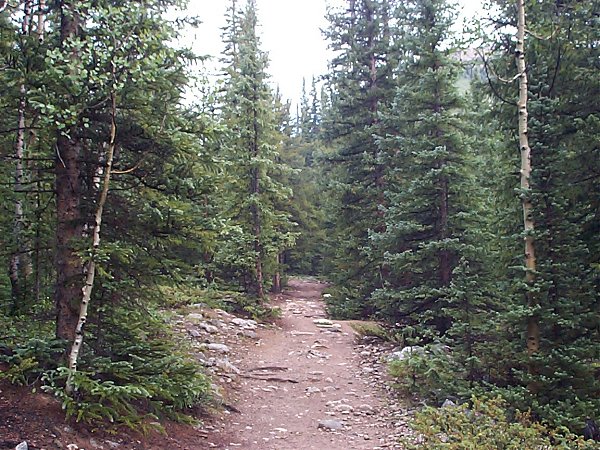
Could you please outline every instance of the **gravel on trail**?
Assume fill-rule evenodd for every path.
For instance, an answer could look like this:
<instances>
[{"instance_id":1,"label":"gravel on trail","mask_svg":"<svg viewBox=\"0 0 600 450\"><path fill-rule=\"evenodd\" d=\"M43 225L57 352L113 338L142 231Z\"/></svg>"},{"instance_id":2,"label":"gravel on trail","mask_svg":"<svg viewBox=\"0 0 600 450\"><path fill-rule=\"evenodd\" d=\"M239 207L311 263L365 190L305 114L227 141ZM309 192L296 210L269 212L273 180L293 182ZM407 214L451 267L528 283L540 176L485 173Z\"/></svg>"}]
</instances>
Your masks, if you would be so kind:
<instances>
[{"instance_id":1,"label":"gravel on trail","mask_svg":"<svg viewBox=\"0 0 600 450\"><path fill-rule=\"evenodd\" d=\"M349 322L327 319L322 294L325 284L309 280L292 279L285 293L275 299L273 305L281 308L282 318L275 327L257 329L257 338L233 348L228 360L238 370L227 379L230 384L227 402L230 406L223 419L203 428L207 433L205 444L206 448L258 450L302 450L397 449L402 447L398 442L399 436L412 434L407 424L412 413L394 394L386 383L385 366L382 356L390 349L384 344L368 339L359 339Z\"/></svg>"}]
</instances>

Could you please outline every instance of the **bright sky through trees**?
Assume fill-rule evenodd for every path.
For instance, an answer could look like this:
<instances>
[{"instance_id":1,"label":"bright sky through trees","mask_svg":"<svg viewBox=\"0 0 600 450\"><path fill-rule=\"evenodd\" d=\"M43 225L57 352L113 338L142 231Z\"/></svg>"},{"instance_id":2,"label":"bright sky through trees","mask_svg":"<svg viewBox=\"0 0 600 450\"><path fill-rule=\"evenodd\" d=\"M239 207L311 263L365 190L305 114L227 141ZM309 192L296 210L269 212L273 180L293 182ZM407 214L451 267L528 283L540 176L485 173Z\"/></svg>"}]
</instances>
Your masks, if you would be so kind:
<instances>
[{"instance_id":1,"label":"bright sky through trees","mask_svg":"<svg viewBox=\"0 0 600 450\"><path fill-rule=\"evenodd\" d=\"M312 76L326 73L330 54L320 30L328 26L325 17L328 6L344 5L344 0L257 0L262 46L269 53L270 61L269 72L272 76L272 81L280 87L284 99L291 99L295 100L299 99L303 76L307 79L308 86ZM230 0L189 0L188 11L190 15L198 15L203 22L198 29L190 32L189 39L197 52L215 57L207 66L211 71L219 67L218 57L223 49L221 41L221 28L225 24L224 14ZM460 0L465 17L473 17L475 11L482 9L478 1ZM244 7L245 3L243 0L239 4Z\"/></svg>"}]
</instances>

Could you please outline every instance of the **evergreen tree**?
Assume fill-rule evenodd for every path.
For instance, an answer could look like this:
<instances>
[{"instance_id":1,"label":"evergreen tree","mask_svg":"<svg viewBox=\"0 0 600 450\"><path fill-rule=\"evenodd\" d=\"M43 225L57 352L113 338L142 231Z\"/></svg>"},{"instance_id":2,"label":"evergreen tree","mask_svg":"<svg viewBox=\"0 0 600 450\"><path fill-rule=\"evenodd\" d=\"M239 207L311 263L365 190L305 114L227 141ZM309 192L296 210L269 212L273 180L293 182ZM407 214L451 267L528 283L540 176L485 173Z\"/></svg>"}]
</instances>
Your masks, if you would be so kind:
<instances>
[{"instance_id":1,"label":"evergreen tree","mask_svg":"<svg viewBox=\"0 0 600 450\"><path fill-rule=\"evenodd\" d=\"M512 385L508 394L523 407L532 407L540 416L554 424L568 424L575 432L584 428L583 415L593 417L598 408L598 381L594 377L593 361L598 359L598 289L598 276L594 268L598 239L590 234L590 220L597 220L597 151L595 140L598 108L588 100L596 95L600 86L590 63L599 54L594 42L598 35L598 26L590 26L598 12L597 1L585 5L579 2L525 2L521 4L526 13L528 24L518 48L513 38L514 28L502 29L506 24L517 25L518 10L514 5L498 4L501 15L494 20L501 33L497 44L505 53L487 62L494 111L511 146L505 149L504 167L513 174L513 185L497 184L496 196L503 205L518 184L515 131L517 127L516 108L517 86L501 81L515 79L514 55L520 56L523 50L526 58L528 127L526 131L531 149L531 169L530 185L518 190L519 198L513 197L513 206L526 199L531 203L526 219L535 223L535 230L512 235L519 223L512 213L503 232L502 267L497 267L498 278L509 281L504 290L506 309L498 319L509 333L500 340L511 350L504 354L505 373L503 382ZM535 243L536 269L521 262L514 244L525 238ZM522 66L518 75L523 78ZM532 345L526 340L533 337Z\"/></svg>"},{"instance_id":2,"label":"evergreen tree","mask_svg":"<svg viewBox=\"0 0 600 450\"><path fill-rule=\"evenodd\" d=\"M288 206L293 222L298 225L297 230L298 234L294 247L285 252L284 257L286 265L293 274L321 275L323 268L324 250L327 232L325 228L325 200L322 195L325 185L323 178L323 169L318 160L324 151L319 132L321 124L319 100L316 95L316 82L313 77L313 82L310 94L310 125L299 133L288 135L282 150L282 158L294 171L286 178L286 184L292 188L293 194L292 201Z\"/></svg>"},{"instance_id":3,"label":"evergreen tree","mask_svg":"<svg viewBox=\"0 0 600 450\"><path fill-rule=\"evenodd\" d=\"M34 337L45 346L35 355L37 363L30 376L39 379L44 372L56 394L62 396L66 409L95 421L103 414L132 418L133 411L141 406L139 394L125 394L114 407L114 395L105 390L104 380L117 380L122 392L142 392L145 405L162 412L179 410L205 396L209 388L197 366L185 361L165 338L165 329L150 314L158 297L156 284L173 283L194 275L196 249L202 246L204 207L195 197L209 177L212 156L202 152L203 143L212 139L206 118L183 108L181 101L189 61L194 57L187 51L177 50L168 45L176 36L175 24L163 18L167 8L176 7L179 2L104 2L35 2L35 17L21 49L16 44L21 30L15 26L22 13L11 8L0 12L3 42L10 35L13 41L2 50L3 64L17 62L27 69L0 73L11 97L3 98L2 107L9 112L5 129L14 130L21 110L22 85L26 85L25 146L24 159L31 174L28 192L22 192L30 233L37 305L21 305L15 317L2 316L2 324L7 326L6 344L27 349L27 339ZM77 402L64 390L64 381L75 372L63 366L65 350L75 335L81 337L83 323L87 330L81 365L91 370L78 372L70 385L77 391ZM102 178L110 172L111 152L114 158L110 193L101 194ZM169 376L190 387L185 393L169 384ZM104 206L102 241L98 242L100 204ZM82 403L99 407L100 414L80 410ZM55 296L55 321L46 300ZM8 156L8 139L2 141L2 157ZM2 222L3 233L9 234L13 224ZM14 198L1 196L3 210ZM85 283L84 262L87 266L86 297L81 293ZM58 341L47 331L53 326ZM89 315L80 307L89 303Z\"/></svg>"},{"instance_id":4,"label":"evergreen tree","mask_svg":"<svg viewBox=\"0 0 600 450\"><path fill-rule=\"evenodd\" d=\"M393 183L387 189L386 226L384 231L373 234L373 239L380 242L386 257L386 287L377 291L374 297L380 310L388 317L434 326L441 335L452 326L451 307L453 272L461 259L471 260L466 254L468 220L468 198L474 194L468 178L468 143L465 137L465 125L461 99L457 91L458 66L452 55L450 28L453 20L452 6L443 0L405 2L398 10L400 21L403 56L398 77L399 86L390 112L385 116L392 132L380 137L380 146L390 157Z\"/></svg>"},{"instance_id":5,"label":"evergreen tree","mask_svg":"<svg viewBox=\"0 0 600 450\"><path fill-rule=\"evenodd\" d=\"M385 202L384 194L386 187L386 161L375 141L374 133L383 133L378 115L386 110L392 97L394 82L392 74L396 63L392 14L395 2L384 0L351 0L344 11L330 13L328 17L330 24L327 36L336 55L331 64L331 70L326 79L331 92L330 105L322 125L325 143L335 148L335 152L328 155L330 184L335 206L328 213L334 219L335 229L329 245L329 258L330 276L339 289L333 301L339 305L335 312L344 315L368 315L375 310L367 301L372 291L382 285L382 255L370 250L369 230L380 232L384 228L383 209Z\"/></svg>"},{"instance_id":6,"label":"evergreen tree","mask_svg":"<svg viewBox=\"0 0 600 450\"><path fill-rule=\"evenodd\" d=\"M244 288L251 295L262 298L266 281L276 270L278 254L293 243L292 225L286 213L277 209L276 205L286 200L291 193L274 177L286 168L278 161L279 146L282 140L280 125L277 120L273 95L267 83L267 73L268 59L266 54L260 50L260 41L257 35L257 19L255 2L250 0L247 4L239 25L232 23L226 32L237 44L237 59L232 58L232 49L225 51L230 60L227 70L226 89L223 119L229 133L227 148L231 171L228 175L226 215L231 221L229 234L221 255L223 268L238 273Z\"/></svg>"}]
</instances>

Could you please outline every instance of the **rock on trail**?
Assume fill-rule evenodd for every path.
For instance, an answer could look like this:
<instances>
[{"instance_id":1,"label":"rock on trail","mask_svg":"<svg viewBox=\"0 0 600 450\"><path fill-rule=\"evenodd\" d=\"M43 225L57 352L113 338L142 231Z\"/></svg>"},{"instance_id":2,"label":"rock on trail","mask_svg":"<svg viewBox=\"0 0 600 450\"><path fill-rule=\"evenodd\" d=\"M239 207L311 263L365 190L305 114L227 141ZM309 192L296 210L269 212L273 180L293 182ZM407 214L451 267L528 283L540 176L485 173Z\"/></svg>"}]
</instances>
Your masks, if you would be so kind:
<instances>
[{"instance_id":1,"label":"rock on trail","mask_svg":"<svg viewBox=\"0 0 600 450\"><path fill-rule=\"evenodd\" d=\"M285 293L278 297L276 304L282 311L282 318L278 327L257 329L251 324L252 332L256 329L258 340L245 341L244 345L232 349L229 357L239 374L231 383L233 393L228 402L234 406L234 412L229 412L222 425L212 427L204 444L206 448L257 450L332 450L402 448L397 442L397 436L408 432L406 425L406 409L393 402L384 388L383 366L377 362L379 358L378 349L366 344L357 346L355 334L347 322L327 320L321 295L325 285L312 281L293 279Z\"/></svg>"}]
</instances>

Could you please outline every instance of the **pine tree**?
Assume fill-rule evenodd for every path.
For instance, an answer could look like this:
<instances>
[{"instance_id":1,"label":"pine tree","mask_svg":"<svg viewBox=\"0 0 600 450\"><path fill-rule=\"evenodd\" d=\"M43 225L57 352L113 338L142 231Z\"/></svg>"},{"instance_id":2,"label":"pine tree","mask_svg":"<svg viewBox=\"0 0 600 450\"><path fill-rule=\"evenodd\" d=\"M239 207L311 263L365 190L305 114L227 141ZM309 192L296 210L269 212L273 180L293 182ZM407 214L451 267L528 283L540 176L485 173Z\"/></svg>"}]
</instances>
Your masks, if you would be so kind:
<instances>
[{"instance_id":1,"label":"pine tree","mask_svg":"<svg viewBox=\"0 0 600 450\"><path fill-rule=\"evenodd\" d=\"M598 348L594 343L598 338L598 278L594 268L598 239L589 233L591 220L596 220L598 159L596 146L592 143L599 109L588 100L598 94L599 85L589 64L599 53L593 41L598 38L598 27L588 27L599 9L596 1L585 5L579 2L527 2L519 3L527 14L527 30L518 40L519 49L511 37L514 29L504 30L500 41L504 56L488 63L494 67L490 83L494 88L495 112L502 119L502 124L515 149L514 131L517 127L513 105L506 104L516 97L517 89L514 84L502 85L501 80L512 80L516 72L510 62L516 50L521 53L524 44L527 66L518 70L521 80L527 75L527 92L522 88L520 105L526 97L529 123L527 130L531 151L530 185L518 190L519 196L514 202L528 201L530 205L527 219L535 224L535 228L511 237L515 241L525 238L535 243L536 266L519 264L519 271L508 272L512 280L508 307L502 319L513 332L508 338L515 350L505 363L514 368L508 378L527 387L527 394L521 397L521 407L532 406L541 417L555 424L567 424L576 432L583 428L583 416L597 409L599 385L593 374L593 361L598 360ZM502 4L496 23L517 25L518 9ZM505 259L516 258L513 245L505 246ZM530 342L523 342L522 330L527 325ZM528 356L522 351L526 343L529 347ZM513 159L513 170L520 164ZM507 191L499 195L506 197Z\"/></svg>"},{"instance_id":2,"label":"pine tree","mask_svg":"<svg viewBox=\"0 0 600 450\"><path fill-rule=\"evenodd\" d=\"M381 231L384 226L382 209L385 203L384 194L386 187L385 160L375 142L374 133L383 133L378 116L387 108L392 97L394 82L392 74L396 63L396 53L394 49L394 25L391 21L394 2L386 0L350 0L345 11L329 13L330 28L326 32L336 56L331 63L331 72L325 77L331 94L329 107L322 126L325 143L335 148L335 152L328 156L332 193L335 197L335 207L327 213L335 219L335 229L330 246L331 278L340 289L334 301L340 304L337 313L348 315L369 315L375 311L367 300L374 289L382 286L382 255L370 250L369 231Z\"/></svg>"},{"instance_id":3,"label":"pine tree","mask_svg":"<svg viewBox=\"0 0 600 450\"><path fill-rule=\"evenodd\" d=\"M236 234L233 240L230 236L221 256L223 262L240 275L245 290L250 294L259 298L264 297L265 285L275 269L278 255L293 242L292 225L286 213L277 209L276 205L284 201L291 193L274 178L278 172L285 170L284 166L278 162L278 146L282 140L275 110L274 98L267 81L268 58L260 48L260 41L257 35L258 22L255 2L251 0L247 4L239 25L229 24L237 28L226 31L233 41L237 42L237 59L229 58L230 63L226 70L226 92L223 119L229 131L228 148L231 171L228 178L228 194L226 215L232 222L231 232Z\"/></svg>"},{"instance_id":4,"label":"pine tree","mask_svg":"<svg viewBox=\"0 0 600 450\"><path fill-rule=\"evenodd\" d=\"M381 136L380 146L390 157L390 164L394 169L387 195L386 224L385 230L372 236L385 251L389 275L386 280L386 286L374 295L378 306L387 317L435 327L438 333L443 334L451 328L452 321L449 313L453 272L461 259L465 257L466 229L465 216L470 187L468 181L467 150L461 100L457 91L458 66L451 55L453 50L449 43L453 15L451 7L445 0L428 1L404 2L398 11L403 32L401 39L403 52L394 104L386 118L393 132Z\"/></svg>"}]
</instances>

